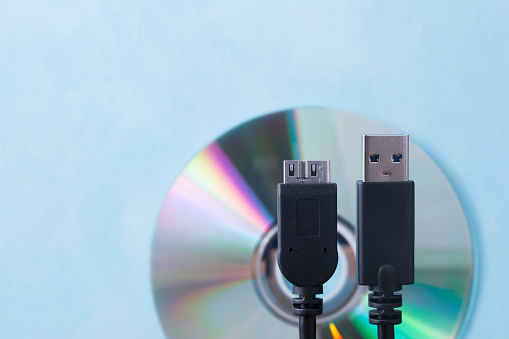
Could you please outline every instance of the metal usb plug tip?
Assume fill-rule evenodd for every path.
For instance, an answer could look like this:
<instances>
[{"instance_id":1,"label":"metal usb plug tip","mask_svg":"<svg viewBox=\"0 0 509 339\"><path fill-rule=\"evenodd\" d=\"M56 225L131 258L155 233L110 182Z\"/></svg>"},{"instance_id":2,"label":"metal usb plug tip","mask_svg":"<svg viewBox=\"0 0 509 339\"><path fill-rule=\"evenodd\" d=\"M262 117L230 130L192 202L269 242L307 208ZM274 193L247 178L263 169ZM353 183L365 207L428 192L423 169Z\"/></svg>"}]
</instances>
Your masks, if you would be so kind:
<instances>
[{"instance_id":1,"label":"metal usb plug tip","mask_svg":"<svg viewBox=\"0 0 509 339\"><path fill-rule=\"evenodd\" d=\"M312 161L290 160L284 160L284 183L297 184L307 184L330 183L330 161Z\"/></svg>"},{"instance_id":2,"label":"metal usb plug tip","mask_svg":"<svg viewBox=\"0 0 509 339\"><path fill-rule=\"evenodd\" d=\"M363 171L363 182L369 182L402 181L408 181L409 163L408 159L409 141L408 135L363 135L363 150L364 154Z\"/></svg>"}]
</instances>

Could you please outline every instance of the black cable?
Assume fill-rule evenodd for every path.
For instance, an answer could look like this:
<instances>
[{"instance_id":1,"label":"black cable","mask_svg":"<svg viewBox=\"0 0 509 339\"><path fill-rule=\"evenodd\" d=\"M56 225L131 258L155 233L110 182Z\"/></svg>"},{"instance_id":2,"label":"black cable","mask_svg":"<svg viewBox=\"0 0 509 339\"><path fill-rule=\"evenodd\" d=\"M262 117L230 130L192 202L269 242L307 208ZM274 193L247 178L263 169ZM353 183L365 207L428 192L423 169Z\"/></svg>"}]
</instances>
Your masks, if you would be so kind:
<instances>
[{"instance_id":1,"label":"black cable","mask_svg":"<svg viewBox=\"0 0 509 339\"><path fill-rule=\"evenodd\" d=\"M299 317L299 331L301 339L316 339L316 316L323 314L323 299L315 297L323 292L323 284L330 279L336 269L338 257L337 248L337 185L330 182L329 161L284 161L284 183L279 184L277 193L278 245L278 264L283 275L293 286L293 293L300 296L293 299L293 313Z\"/></svg>"},{"instance_id":2,"label":"black cable","mask_svg":"<svg viewBox=\"0 0 509 339\"><path fill-rule=\"evenodd\" d=\"M314 316L300 316L299 319L299 334L300 338L314 338L316 333L316 317Z\"/></svg>"},{"instance_id":3,"label":"black cable","mask_svg":"<svg viewBox=\"0 0 509 339\"><path fill-rule=\"evenodd\" d=\"M378 325L377 331L378 333L378 338L383 339L389 339L394 338L394 325Z\"/></svg>"},{"instance_id":4,"label":"black cable","mask_svg":"<svg viewBox=\"0 0 509 339\"><path fill-rule=\"evenodd\" d=\"M394 326L402 322L401 311L396 309L402 306L402 297L400 293L403 285L414 284L414 182L408 180L408 135L364 135L364 181L357 181L358 203L357 262L357 278L359 285L367 285L372 292L368 297L368 305L376 309L369 311L369 322L378 326L378 339L394 339Z\"/></svg>"}]
</instances>

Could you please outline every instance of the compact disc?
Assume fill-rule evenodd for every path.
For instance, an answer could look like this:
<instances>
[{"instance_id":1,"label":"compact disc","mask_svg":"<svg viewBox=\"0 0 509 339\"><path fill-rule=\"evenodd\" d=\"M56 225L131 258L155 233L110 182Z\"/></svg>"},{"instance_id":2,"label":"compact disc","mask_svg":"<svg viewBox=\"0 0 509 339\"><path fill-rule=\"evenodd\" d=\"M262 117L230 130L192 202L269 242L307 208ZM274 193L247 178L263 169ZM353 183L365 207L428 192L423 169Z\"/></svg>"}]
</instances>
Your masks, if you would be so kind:
<instances>
[{"instance_id":1,"label":"compact disc","mask_svg":"<svg viewBox=\"0 0 509 339\"><path fill-rule=\"evenodd\" d=\"M276 263L276 186L282 180L284 159L330 160L332 181L338 184L338 267L333 277L324 287L324 315L318 318L317 338L358 338L376 338L376 327L368 323L367 291L355 284L356 181L362 177L362 134L399 133L382 123L358 115L330 109L296 109L262 116L228 131L197 154L175 180L162 206L153 239L152 256L152 285L154 298L161 325L168 338L258 338L297 338L296 318L291 313L291 285L281 276ZM472 296L473 262L473 248L468 224L460 203L450 183L440 169L424 151L410 141L410 178L415 181L416 230L415 285L403 287L403 323L395 328L397 338L454 338L461 329Z\"/></svg>"}]
</instances>

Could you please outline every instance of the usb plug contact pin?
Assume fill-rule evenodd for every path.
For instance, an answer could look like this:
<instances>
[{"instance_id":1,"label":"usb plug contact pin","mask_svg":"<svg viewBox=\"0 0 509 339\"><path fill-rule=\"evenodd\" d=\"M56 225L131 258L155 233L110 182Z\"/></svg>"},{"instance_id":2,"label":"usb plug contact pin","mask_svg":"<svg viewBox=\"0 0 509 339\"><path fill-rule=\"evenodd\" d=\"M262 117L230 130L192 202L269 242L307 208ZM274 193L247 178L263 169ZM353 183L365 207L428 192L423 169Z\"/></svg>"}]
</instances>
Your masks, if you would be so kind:
<instances>
[{"instance_id":1,"label":"usb plug contact pin","mask_svg":"<svg viewBox=\"0 0 509 339\"><path fill-rule=\"evenodd\" d=\"M330 172L329 161L313 161L291 160L284 160L284 183L305 184L330 183Z\"/></svg>"},{"instance_id":2,"label":"usb plug contact pin","mask_svg":"<svg viewBox=\"0 0 509 339\"><path fill-rule=\"evenodd\" d=\"M409 163L408 159L409 141L408 135L363 135L364 160L363 173L363 181L368 182L399 181L408 181Z\"/></svg>"}]
</instances>

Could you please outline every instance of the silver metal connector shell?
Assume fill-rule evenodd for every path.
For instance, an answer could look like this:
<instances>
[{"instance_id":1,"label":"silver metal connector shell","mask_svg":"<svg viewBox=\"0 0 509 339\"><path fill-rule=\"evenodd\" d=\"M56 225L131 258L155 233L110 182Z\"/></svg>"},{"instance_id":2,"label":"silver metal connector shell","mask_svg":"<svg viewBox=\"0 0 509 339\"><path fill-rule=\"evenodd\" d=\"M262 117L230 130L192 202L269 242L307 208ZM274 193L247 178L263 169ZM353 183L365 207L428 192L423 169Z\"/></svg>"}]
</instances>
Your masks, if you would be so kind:
<instances>
[{"instance_id":1,"label":"silver metal connector shell","mask_svg":"<svg viewBox=\"0 0 509 339\"><path fill-rule=\"evenodd\" d=\"M408 181L409 175L409 139L408 135L363 135L364 160L363 173L363 181L368 182L399 181Z\"/></svg>"},{"instance_id":2,"label":"silver metal connector shell","mask_svg":"<svg viewBox=\"0 0 509 339\"><path fill-rule=\"evenodd\" d=\"M307 184L330 183L330 161L314 161L292 160L284 160L284 183Z\"/></svg>"}]
</instances>

